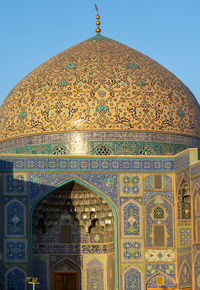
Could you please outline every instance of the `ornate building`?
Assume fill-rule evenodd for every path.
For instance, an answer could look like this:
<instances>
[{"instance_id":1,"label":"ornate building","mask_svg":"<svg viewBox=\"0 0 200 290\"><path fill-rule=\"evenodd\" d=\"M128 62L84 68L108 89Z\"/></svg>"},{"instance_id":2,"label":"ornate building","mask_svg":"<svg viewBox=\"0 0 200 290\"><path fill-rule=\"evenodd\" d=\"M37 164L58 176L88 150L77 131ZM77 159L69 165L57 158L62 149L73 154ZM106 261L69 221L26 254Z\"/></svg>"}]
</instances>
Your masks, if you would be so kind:
<instances>
[{"instance_id":1,"label":"ornate building","mask_svg":"<svg viewBox=\"0 0 200 290\"><path fill-rule=\"evenodd\" d=\"M14 87L1 106L0 141L0 212L1 216L0 231L0 277L1 289L28 289L25 276L38 277L40 283L37 289L98 290L190 289L196 290L200 289L200 163L198 159L198 147L200 147L200 112L198 103L188 88L170 72L148 57L120 43L100 35L97 28L97 35L57 55L38 67Z\"/></svg>"}]
</instances>

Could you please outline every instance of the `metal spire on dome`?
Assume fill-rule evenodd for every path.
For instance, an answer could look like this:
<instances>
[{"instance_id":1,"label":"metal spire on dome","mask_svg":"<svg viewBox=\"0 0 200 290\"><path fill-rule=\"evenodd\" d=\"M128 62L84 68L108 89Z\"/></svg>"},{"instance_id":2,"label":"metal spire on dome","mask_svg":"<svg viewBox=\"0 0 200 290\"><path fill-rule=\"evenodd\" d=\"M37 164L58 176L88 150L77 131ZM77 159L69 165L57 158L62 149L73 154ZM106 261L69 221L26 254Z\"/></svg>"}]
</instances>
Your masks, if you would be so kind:
<instances>
[{"instance_id":1,"label":"metal spire on dome","mask_svg":"<svg viewBox=\"0 0 200 290\"><path fill-rule=\"evenodd\" d=\"M95 7L97 14L96 19L97 19L96 23L97 27L96 30L97 34L100 34L101 30L99 27L100 23L99 19L100 19L99 13L98 12L98 8L96 4L95 3Z\"/></svg>"}]
</instances>

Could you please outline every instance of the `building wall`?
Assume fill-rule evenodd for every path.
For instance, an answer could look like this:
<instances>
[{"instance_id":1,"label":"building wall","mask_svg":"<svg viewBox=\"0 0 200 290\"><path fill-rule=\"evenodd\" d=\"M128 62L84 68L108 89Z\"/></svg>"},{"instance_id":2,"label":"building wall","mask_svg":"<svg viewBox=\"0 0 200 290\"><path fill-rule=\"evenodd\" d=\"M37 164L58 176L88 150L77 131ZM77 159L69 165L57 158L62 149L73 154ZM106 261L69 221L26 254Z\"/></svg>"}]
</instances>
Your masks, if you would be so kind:
<instances>
[{"instance_id":1,"label":"building wall","mask_svg":"<svg viewBox=\"0 0 200 290\"><path fill-rule=\"evenodd\" d=\"M74 180L89 188L106 199L115 213L115 254L110 254L105 257L103 253L98 256L86 251L82 261L82 266L85 270L82 277L83 289L92 289L89 283L95 276L91 274L95 267L102 269L97 279L104 289L111 289L110 281L115 279L116 289L129 289L132 284L137 285L137 289L161 287L163 283L170 288L175 288L176 284L181 285L179 281L191 281L192 275L198 288L198 281L194 278L199 276L199 249L197 244L191 248L178 246L178 225L176 221L177 213L177 187L183 177L190 183L191 179L188 170L195 161L194 151L191 149L174 156L152 157L125 156L115 157L95 156L91 157L41 156L1 156L0 168L1 172L1 204L4 215L2 234L3 258L3 265L0 269L1 273L4 277L4 284L7 290L15 283L24 290L26 286L23 281L26 275L31 275L31 269L33 265L31 250L31 237L30 220L33 208L37 201L46 194L70 180ZM34 262L41 267L43 285L41 289L45 289L49 279L47 268L57 261L51 260L47 261L42 253ZM154 227L159 225L164 226L164 241L155 241ZM109 271L110 267L115 262L115 270ZM62 253L58 253L58 259L63 259ZM189 277L184 277L185 272L189 272ZM193 258L195 266L191 266Z\"/></svg>"}]
</instances>

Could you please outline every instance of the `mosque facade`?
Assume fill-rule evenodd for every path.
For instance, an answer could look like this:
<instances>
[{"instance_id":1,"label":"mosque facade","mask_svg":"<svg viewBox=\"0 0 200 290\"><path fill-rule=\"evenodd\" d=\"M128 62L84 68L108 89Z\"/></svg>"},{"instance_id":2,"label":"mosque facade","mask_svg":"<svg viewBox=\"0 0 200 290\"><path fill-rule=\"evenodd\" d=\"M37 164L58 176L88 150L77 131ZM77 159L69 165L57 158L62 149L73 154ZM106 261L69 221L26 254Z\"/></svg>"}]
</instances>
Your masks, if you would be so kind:
<instances>
[{"instance_id":1,"label":"mosque facade","mask_svg":"<svg viewBox=\"0 0 200 290\"><path fill-rule=\"evenodd\" d=\"M33 282L38 278L37 289L46 290L123 290L168 289L196 290L200 289L200 163L198 159L198 149L200 145L200 115L199 104L188 88L170 72L152 59L133 49L97 33L97 35L66 50L42 64L17 84L4 101L0 109L0 213L1 217L0 230L0 289L29 289L28 281Z\"/></svg>"}]
</instances>

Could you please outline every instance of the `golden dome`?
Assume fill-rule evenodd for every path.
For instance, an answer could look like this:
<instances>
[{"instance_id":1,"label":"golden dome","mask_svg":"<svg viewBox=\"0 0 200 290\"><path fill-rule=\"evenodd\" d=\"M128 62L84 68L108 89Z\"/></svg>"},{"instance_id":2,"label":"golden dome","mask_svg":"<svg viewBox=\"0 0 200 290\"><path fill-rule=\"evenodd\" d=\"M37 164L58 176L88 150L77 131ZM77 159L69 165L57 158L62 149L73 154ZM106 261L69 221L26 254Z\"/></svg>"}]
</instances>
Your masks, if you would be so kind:
<instances>
[{"instance_id":1,"label":"golden dome","mask_svg":"<svg viewBox=\"0 0 200 290\"><path fill-rule=\"evenodd\" d=\"M170 72L153 60L137 51L122 44L102 36L98 35L66 50L47 61L34 70L15 86L4 101L0 109L1 118L0 129L0 141L15 137L35 134L89 130L126 130L173 133L200 137L199 115L200 117L199 106L195 98L188 88Z\"/></svg>"}]
</instances>

